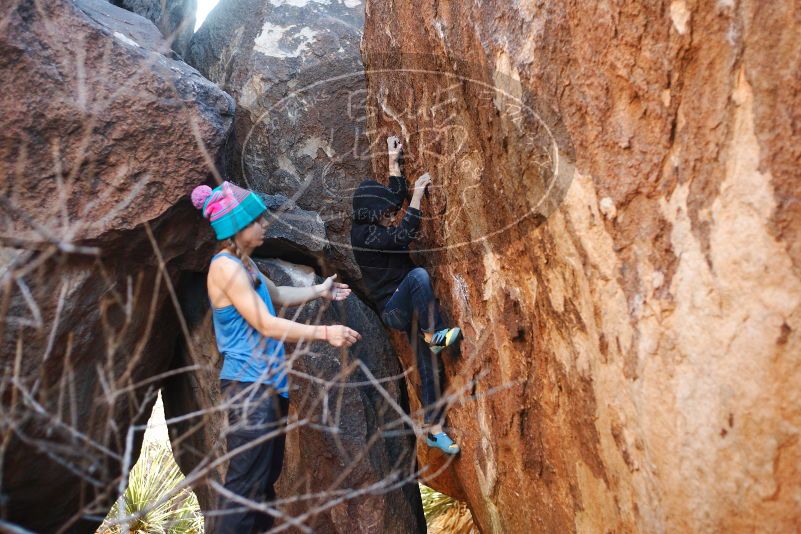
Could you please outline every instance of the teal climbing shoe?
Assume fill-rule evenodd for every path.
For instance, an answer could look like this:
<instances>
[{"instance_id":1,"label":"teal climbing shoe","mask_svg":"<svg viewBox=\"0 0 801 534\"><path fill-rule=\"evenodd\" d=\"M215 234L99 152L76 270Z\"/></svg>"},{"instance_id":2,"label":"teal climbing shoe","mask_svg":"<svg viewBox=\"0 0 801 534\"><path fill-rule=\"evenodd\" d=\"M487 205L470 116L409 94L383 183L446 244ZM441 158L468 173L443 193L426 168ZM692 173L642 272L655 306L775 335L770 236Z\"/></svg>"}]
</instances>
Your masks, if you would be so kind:
<instances>
[{"instance_id":1,"label":"teal climbing shoe","mask_svg":"<svg viewBox=\"0 0 801 534\"><path fill-rule=\"evenodd\" d=\"M438 448L446 454L455 455L460 452L459 446L451 440L451 439L444 431L433 435L428 432L426 440L428 446L434 448Z\"/></svg>"},{"instance_id":2,"label":"teal climbing shoe","mask_svg":"<svg viewBox=\"0 0 801 534\"><path fill-rule=\"evenodd\" d=\"M442 350L458 341L461 336L461 330L457 327L452 328L448 328L437 331L433 333L429 346L430 350L435 354L439 353Z\"/></svg>"}]
</instances>

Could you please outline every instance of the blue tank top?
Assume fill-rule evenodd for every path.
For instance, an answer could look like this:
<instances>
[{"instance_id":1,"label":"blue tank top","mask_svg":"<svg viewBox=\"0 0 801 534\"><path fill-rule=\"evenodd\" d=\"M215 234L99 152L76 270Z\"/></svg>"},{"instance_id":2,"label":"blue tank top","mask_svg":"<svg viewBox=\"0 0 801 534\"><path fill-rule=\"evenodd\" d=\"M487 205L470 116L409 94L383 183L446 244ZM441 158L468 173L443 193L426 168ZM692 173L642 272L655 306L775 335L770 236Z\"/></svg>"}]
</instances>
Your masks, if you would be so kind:
<instances>
[{"instance_id":1,"label":"blue tank top","mask_svg":"<svg viewBox=\"0 0 801 534\"><path fill-rule=\"evenodd\" d=\"M218 309L212 306L214 330L218 349L224 359L219 378L241 382L255 382L272 385L281 396L288 397L286 360L283 343L275 339L266 337L252 327L241 315L232 304ZM270 314L275 316L275 310L267 288L266 278L258 271L261 282L255 290L266 306ZM215 255L211 261L221 256L226 256L242 264L234 255L224 252Z\"/></svg>"}]
</instances>

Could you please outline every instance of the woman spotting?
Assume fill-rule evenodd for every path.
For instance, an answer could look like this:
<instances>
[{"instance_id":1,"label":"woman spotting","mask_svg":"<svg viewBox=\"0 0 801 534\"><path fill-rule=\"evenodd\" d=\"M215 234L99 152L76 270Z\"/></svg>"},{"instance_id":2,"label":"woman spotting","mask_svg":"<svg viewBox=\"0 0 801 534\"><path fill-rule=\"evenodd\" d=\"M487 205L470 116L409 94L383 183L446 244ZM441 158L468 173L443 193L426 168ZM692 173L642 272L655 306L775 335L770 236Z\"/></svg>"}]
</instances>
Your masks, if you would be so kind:
<instances>
[{"instance_id":1,"label":"woman spotting","mask_svg":"<svg viewBox=\"0 0 801 534\"><path fill-rule=\"evenodd\" d=\"M313 287L277 287L260 272L249 256L263 242L266 226L264 215L267 209L258 195L226 181L214 189L204 185L194 189L191 196L194 205L210 223L220 244L219 252L211 259L207 281L217 347L224 360L220 376L222 395L227 407L228 425L226 444L231 457L212 532L229 533L263 532L269 530L278 512L268 507L275 498L273 486L281 471L284 452L284 431L288 404L287 367L283 342L322 340L336 347L349 347L361 338L359 333L343 325L308 325L277 317L274 306L297 305L319 297L331 300L344 300L351 292L347 285L334 282L336 275ZM267 512L257 510L247 504L252 502Z\"/></svg>"}]
</instances>

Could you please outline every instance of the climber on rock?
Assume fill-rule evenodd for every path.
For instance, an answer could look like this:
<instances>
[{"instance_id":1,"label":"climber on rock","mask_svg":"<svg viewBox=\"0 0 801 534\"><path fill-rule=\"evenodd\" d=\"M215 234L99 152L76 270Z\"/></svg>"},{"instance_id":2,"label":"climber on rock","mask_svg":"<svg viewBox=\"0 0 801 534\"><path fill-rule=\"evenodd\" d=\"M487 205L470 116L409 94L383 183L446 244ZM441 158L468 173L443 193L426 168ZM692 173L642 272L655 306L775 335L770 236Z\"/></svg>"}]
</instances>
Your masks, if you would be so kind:
<instances>
[{"instance_id":1,"label":"climber on rock","mask_svg":"<svg viewBox=\"0 0 801 534\"><path fill-rule=\"evenodd\" d=\"M392 136L387 139L389 166L389 188L373 180L362 181L354 194L351 239L355 258L361 270L368 298L379 313L385 326L406 332L416 353L416 360L422 386L422 400L427 431L426 441L429 446L438 448L447 454L458 454L459 448L443 429L444 406L440 399L443 375L438 352L459 340L462 331L457 327L448 327L443 323L428 272L413 263L408 250L409 244L419 237L420 209L422 197L431 180L427 172L416 180L411 201L399 225L391 226L395 214L402 208L407 192L406 180L401 173L402 147L397 137Z\"/></svg>"},{"instance_id":2,"label":"climber on rock","mask_svg":"<svg viewBox=\"0 0 801 534\"><path fill-rule=\"evenodd\" d=\"M228 452L243 449L231 457L219 505L220 513L211 532L234 533L264 532L272 528L273 516L244 506L229 494L261 504L275 500L274 485L282 469L284 450L284 431L288 405L287 366L283 341L322 340L336 347L348 347L361 338L359 333L343 325L308 325L277 317L273 305L296 305L320 297L330 300L344 300L350 293L349 286L334 282L335 275L312 287L277 287L260 272L250 255L254 249L263 243L266 227L264 215L267 209L258 195L226 181L213 190L206 185L195 188L191 196L193 204L209 220L220 246L210 263L207 285L217 346L224 360L220 374L220 386L228 418L226 438Z\"/></svg>"}]
</instances>

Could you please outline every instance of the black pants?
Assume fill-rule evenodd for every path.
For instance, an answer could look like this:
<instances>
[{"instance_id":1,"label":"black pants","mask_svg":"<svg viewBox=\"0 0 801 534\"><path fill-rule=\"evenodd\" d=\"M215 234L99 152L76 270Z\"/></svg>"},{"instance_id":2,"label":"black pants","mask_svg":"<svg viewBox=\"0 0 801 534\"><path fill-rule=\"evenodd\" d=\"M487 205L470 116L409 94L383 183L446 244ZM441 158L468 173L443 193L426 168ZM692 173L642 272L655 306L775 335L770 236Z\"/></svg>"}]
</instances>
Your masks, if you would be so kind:
<instances>
[{"instance_id":1,"label":"black pants","mask_svg":"<svg viewBox=\"0 0 801 534\"><path fill-rule=\"evenodd\" d=\"M288 400L278 395L272 387L268 385L221 380L222 397L233 404L228 410L227 452L230 452L270 433L281 430L286 423ZM281 473L284 455L285 434L282 432L274 438L263 441L231 457L224 485L231 492L260 504L269 503L275 500L274 484ZM264 532L272 528L274 518L268 514L249 509L245 506L220 495L218 509L224 514L214 518L212 532L223 534L246 534Z\"/></svg>"},{"instance_id":2,"label":"black pants","mask_svg":"<svg viewBox=\"0 0 801 534\"><path fill-rule=\"evenodd\" d=\"M393 329L405 331L416 354L416 362L420 376L422 393L421 399L424 409L424 421L428 424L440 422L444 414L444 406L437 407L444 381L444 370L440 364L438 355L433 354L419 332L432 332L444 328L444 325L427 271L418 267L408 273L383 309L381 316L383 323Z\"/></svg>"}]
</instances>

